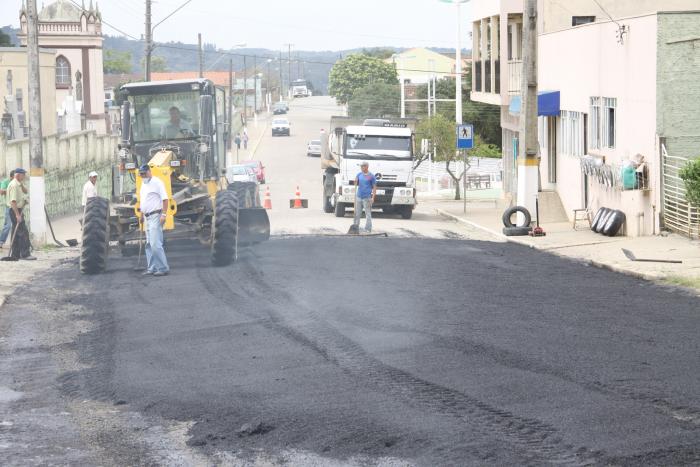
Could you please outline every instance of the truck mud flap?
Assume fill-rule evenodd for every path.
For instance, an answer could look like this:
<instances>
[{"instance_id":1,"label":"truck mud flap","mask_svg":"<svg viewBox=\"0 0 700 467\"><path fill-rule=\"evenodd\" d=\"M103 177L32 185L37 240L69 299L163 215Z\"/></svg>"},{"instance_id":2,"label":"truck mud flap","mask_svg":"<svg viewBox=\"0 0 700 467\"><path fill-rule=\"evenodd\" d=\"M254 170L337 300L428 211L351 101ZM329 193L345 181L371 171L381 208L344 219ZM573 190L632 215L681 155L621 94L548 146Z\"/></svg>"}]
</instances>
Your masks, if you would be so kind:
<instances>
[{"instance_id":1,"label":"truck mud flap","mask_svg":"<svg viewBox=\"0 0 700 467\"><path fill-rule=\"evenodd\" d=\"M239 244L248 245L258 243L269 240L270 236L270 223L267 211L262 208L240 208L238 222L238 240Z\"/></svg>"}]
</instances>

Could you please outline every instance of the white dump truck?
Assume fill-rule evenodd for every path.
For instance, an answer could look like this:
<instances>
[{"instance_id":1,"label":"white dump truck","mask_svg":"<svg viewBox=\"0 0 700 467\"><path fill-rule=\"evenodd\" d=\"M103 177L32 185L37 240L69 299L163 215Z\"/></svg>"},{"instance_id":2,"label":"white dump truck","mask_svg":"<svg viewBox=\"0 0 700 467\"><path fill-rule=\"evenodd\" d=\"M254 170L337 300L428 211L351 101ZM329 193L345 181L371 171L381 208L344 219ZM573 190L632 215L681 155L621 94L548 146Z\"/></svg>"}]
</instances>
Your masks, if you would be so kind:
<instances>
[{"instance_id":1,"label":"white dump truck","mask_svg":"<svg viewBox=\"0 0 700 467\"><path fill-rule=\"evenodd\" d=\"M356 187L355 182L362 161L368 161L370 171L377 177L377 190L373 209L380 209L387 213L399 214L405 219L410 219L416 203L416 194L413 169L414 159L414 136L416 123L416 119L355 119L347 117L332 117L329 132L321 134L321 165L323 173L323 207L325 213L334 213L338 217L343 217L347 209L354 209Z\"/></svg>"}]
</instances>

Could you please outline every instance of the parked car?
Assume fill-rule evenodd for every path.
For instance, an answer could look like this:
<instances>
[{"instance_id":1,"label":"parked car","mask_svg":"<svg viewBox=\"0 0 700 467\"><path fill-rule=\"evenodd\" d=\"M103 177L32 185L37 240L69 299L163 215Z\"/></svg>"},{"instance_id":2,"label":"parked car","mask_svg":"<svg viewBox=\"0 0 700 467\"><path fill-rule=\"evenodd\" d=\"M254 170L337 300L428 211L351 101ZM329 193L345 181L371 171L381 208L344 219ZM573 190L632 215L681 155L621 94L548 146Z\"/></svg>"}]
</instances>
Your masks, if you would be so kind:
<instances>
[{"instance_id":1,"label":"parked car","mask_svg":"<svg viewBox=\"0 0 700 467\"><path fill-rule=\"evenodd\" d=\"M290 136L290 123L288 119L284 118L275 118L272 122L271 128L273 137L279 135Z\"/></svg>"},{"instance_id":2,"label":"parked car","mask_svg":"<svg viewBox=\"0 0 700 467\"><path fill-rule=\"evenodd\" d=\"M256 175L258 183L264 184L266 179L265 178L265 168L261 161L245 161L244 165L252 169Z\"/></svg>"},{"instance_id":3,"label":"parked car","mask_svg":"<svg viewBox=\"0 0 700 467\"><path fill-rule=\"evenodd\" d=\"M311 140L307 145L307 156L316 156L320 157L321 155L321 141L319 140Z\"/></svg>"},{"instance_id":4,"label":"parked car","mask_svg":"<svg viewBox=\"0 0 700 467\"><path fill-rule=\"evenodd\" d=\"M244 164L239 164L227 167L226 172L226 178L228 183L239 182L251 182L258 183L258 180L256 174L252 168Z\"/></svg>"}]
</instances>

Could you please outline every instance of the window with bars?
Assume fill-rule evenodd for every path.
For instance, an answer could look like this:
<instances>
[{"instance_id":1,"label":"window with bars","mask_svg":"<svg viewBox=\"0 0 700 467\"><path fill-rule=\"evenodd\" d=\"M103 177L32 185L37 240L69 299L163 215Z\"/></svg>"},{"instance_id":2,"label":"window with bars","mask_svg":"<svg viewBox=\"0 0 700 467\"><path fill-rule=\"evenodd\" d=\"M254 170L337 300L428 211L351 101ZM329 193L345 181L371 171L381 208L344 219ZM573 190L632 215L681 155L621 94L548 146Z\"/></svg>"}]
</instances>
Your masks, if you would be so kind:
<instances>
[{"instance_id":1,"label":"window with bars","mask_svg":"<svg viewBox=\"0 0 700 467\"><path fill-rule=\"evenodd\" d=\"M559 122L559 145L558 152L565 155L581 157L585 154L584 129L584 114L581 112L562 110Z\"/></svg>"},{"instance_id":2,"label":"window with bars","mask_svg":"<svg viewBox=\"0 0 700 467\"><path fill-rule=\"evenodd\" d=\"M616 98L598 97L597 96L590 99L590 148L594 149L609 148L615 148L616 140Z\"/></svg>"},{"instance_id":3,"label":"window with bars","mask_svg":"<svg viewBox=\"0 0 700 467\"><path fill-rule=\"evenodd\" d=\"M71 75L70 64L67 59L63 56L56 57L56 72L55 77L56 85L63 86L69 86L71 83Z\"/></svg>"}]
</instances>

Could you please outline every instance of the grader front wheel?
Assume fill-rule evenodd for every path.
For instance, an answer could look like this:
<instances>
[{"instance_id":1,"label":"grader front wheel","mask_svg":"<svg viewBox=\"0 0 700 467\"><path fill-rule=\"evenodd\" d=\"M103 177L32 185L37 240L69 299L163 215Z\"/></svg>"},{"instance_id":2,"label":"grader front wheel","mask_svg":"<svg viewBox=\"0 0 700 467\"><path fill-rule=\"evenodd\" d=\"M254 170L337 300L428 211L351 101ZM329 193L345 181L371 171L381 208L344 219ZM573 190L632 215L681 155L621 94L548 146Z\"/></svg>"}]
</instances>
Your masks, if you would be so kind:
<instances>
[{"instance_id":1,"label":"grader front wheel","mask_svg":"<svg viewBox=\"0 0 700 467\"><path fill-rule=\"evenodd\" d=\"M239 202L238 198L234 192L229 190L222 190L217 193L216 198L215 214L213 221L212 261L215 266L225 266L231 264L235 259L237 246Z\"/></svg>"},{"instance_id":2,"label":"grader front wheel","mask_svg":"<svg viewBox=\"0 0 700 467\"><path fill-rule=\"evenodd\" d=\"M84 274L97 274L104 271L106 267L109 245L110 232L109 219L110 210L109 206L109 202L106 198L98 197L88 198L85 210L85 215L83 221L81 254L80 259L80 271Z\"/></svg>"}]
</instances>

